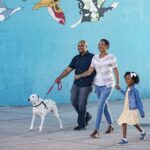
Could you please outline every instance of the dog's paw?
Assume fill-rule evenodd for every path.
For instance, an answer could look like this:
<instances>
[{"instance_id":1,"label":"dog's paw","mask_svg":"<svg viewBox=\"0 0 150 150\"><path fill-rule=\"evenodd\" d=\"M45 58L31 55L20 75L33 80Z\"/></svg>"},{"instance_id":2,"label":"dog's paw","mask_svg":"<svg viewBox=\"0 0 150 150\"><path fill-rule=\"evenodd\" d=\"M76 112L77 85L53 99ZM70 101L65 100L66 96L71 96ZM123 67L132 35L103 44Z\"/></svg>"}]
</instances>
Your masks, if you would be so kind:
<instances>
[{"instance_id":1,"label":"dog's paw","mask_svg":"<svg viewBox=\"0 0 150 150\"><path fill-rule=\"evenodd\" d=\"M42 132L42 128L39 127L38 130L38 132Z\"/></svg>"},{"instance_id":2,"label":"dog's paw","mask_svg":"<svg viewBox=\"0 0 150 150\"><path fill-rule=\"evenodd\" d=\"M60 129L63 129L63 126L60 126Z\"/></svg>"},{"instance_id":3,"label":"dog's paw","mask_svg":"<svg viewBox=\"0 0 150 150\"><path fill-rule=\"evenodd\" d=\"M40 130L39 128L38 132L42 132L41 128Z\"/></svg>"},{"instance_id":4,"label":"dog's paw","mask_svg":"<svg viewBox=\"0 0 150 150\"><path fill-rule=\"evenodd\" d=\"M30 128L29 131L33 131L33 128Z\"/></svg>"}]
</instances>

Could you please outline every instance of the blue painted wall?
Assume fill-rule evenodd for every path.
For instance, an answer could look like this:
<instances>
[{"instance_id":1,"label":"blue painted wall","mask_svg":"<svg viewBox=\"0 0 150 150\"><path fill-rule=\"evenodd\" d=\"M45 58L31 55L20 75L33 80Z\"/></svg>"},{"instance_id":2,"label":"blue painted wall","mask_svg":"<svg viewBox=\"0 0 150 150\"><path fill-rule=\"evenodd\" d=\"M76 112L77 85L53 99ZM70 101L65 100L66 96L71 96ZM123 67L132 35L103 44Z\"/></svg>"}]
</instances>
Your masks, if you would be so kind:
<instances>
[{"instance_id":1,"label":"blue painted wall","mask_svg":"<svg viewBox=\"0 0 150 150\"><path fill-rule=\"evenodd\" d=\"M34 11L31 9L37 0L33 1L23 2L20 0L4 0L8 7L24 6L24 9L14 15L8 20L4 22L0 22L0 106L13 105L28 105L27 98L32 93L38 93L42 98L49 87L53 82L57 75L69 64L72 57L77 54L77 50L76 46L79 40L84 39L89 43L89 50L94 53L98 53L97 46L99 39L106 38L111 42L110 53L115 54L118 60L119 67L121 78L121 84L124 86L123 76L124 72L130 70L138 72L141 78L141 84L138 86L144 99L150 97L150 58L150 14L150 0L116 0L120 2L120 6L115 10L107 14L100 22L94 23L85 23L72 30L69 26L78 20L79 16L77 4L76 0L61 0L61 6L65 12L67 23L65 26L58 24L50 17L46 8L44 8ZM73 79L73 74L72 74L63 80L63 88L61 92L57 92L56 87L49 96L51 98L60 103L65 103L70 101L70 89ZM122 98L120 94L115 91L110 99L115 99ZM114 0L109 0L105 3L108 7ZM92 100L96 100L95 93L89 98Z\"/></svg>"}]
</instances>

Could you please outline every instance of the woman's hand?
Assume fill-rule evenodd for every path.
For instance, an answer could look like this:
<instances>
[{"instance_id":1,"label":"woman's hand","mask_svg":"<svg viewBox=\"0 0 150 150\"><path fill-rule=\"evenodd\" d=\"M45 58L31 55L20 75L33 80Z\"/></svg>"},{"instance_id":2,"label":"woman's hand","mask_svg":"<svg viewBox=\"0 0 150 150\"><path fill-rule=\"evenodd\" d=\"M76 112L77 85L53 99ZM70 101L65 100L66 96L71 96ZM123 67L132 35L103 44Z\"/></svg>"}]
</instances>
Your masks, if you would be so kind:
<instances>
[{"instance_id":1,"label":"woman's hand","mask_svg":"<svg viewBox=\"0 0 150 150\"><path fill-rule=\"evenodd\" d=\"M121 88L119 84L116 84L115 86L116 90L120 90Z\"/></svg>"},{"instance_id":2,"label":"woman's hand","mask_svg":"<svg viewBox=\"0 0 150 150\"><path fill-rule=\"evenodd\" d=\"M86 77L91 75L94 70L94 67L90 67L87 71L84 72L79 75L75 75L74 79L77 80L82 77Z\"/></svg>"},{"instance_id":3,"label":"woman's hand","mask_svg":"<svg viewBox=\"0 0 150 150\"><path fill-rule=\"evenodd\" d=\"M77 80L82 76L79 75L75 75L74 79Z\"/></svg>"}]
</instances>

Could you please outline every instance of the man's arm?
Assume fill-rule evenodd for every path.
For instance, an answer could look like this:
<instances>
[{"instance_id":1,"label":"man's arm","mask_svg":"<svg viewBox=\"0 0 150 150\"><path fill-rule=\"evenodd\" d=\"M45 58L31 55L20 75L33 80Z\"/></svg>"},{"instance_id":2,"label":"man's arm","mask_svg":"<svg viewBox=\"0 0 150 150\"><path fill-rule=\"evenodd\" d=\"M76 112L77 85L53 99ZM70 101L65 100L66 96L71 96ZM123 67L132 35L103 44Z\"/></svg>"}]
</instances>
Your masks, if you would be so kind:
<instances>
[{"instance_id":1,"label":"man's arm","mask_svg":"<svg viewBox=\"0 0 150 150\"><path fill-rule=\"evenodd\" d=\"M67 67L61 74L59 77L61 79L62 79L72 72L73 69L69 67Z\"/></svg>"},{"instance_id":2,"label":"man's arm","mask_svg":"<svg viewBox=\"0 0 150 150\"><path fill-rule=\"evenodd\" d=\"M73 69L69 67L68 67L56 78L55 82L58 83L59 83L61 79L62 79L72 72Z\"/></svg>"}]
</instances>

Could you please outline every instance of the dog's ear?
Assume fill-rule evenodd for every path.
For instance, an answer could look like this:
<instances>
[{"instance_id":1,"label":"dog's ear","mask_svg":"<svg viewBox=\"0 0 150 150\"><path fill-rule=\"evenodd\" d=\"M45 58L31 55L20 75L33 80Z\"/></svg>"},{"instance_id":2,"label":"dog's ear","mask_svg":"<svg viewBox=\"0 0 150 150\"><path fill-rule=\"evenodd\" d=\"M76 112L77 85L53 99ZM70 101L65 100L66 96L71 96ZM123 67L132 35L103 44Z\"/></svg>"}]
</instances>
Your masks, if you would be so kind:
<instances>
[{"instance_id":1,"label":"dog's ear","mask_svg":"<svg viewBox=\"0 0 150 150\"><path fill-rule=\"evenodd\" d=\"M40 98L39 95L37 95L38 99Z\"/></svg>"}]
</instances>

